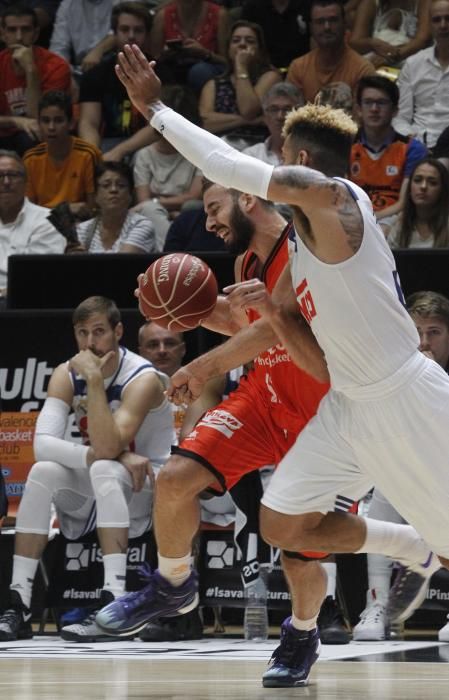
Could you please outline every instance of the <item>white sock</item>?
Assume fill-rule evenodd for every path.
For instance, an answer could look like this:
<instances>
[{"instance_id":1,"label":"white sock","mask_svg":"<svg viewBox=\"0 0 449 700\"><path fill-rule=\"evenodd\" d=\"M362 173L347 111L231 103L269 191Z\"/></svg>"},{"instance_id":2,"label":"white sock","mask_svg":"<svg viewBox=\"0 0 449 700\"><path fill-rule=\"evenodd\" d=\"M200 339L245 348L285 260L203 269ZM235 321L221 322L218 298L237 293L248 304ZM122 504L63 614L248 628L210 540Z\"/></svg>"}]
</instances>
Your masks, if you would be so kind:
<instances>
[{"instance_id":1,"label":"white sock","mask_svg":"<svg viewBox=\"0 0 449 700\"><path fill-rule=\"evenodd\" d=\"M365 519L367 530L364 545L355 553L367 553L382 554L390 557L395 560L401 560L419 563L423 563L428 559L430 551L429 547L412 526L392 523L366 518Z\"/></svg>"},{"instance_id":2,"label":"white sock","mask_svg":"<svg viewBox=\"0 0 449 700\"><path fill-rule=\"evenodd\" d=\"M322 565L326 572L327 576L327 586L326 597L331 597L335 600L336 588L336 584L337 568L335 562L323 562Z\"/></svg>"},{"instance_id":3,"label":"white sock","mask_svg":"<svg viewBox=\"0 0 449 700\"><path fill-rule=\"evenodd\" d=\"M376 554L368 554L367 560L368 562L368 576L369 592L371 592L371 599L386 605L391 584L391 578L393 566L393 561L391 558Z\"/></svg>"},{"instance_id":4,"label":"white sock","mask_svg":"<svg viewBox=\"0 0 449 700\"><path fill-rule=\"evenodd\" d=\"M32 589L35 576L39 561L38 559L34 559L17 555L13 555L13 568L12 581L9 589L18 592L25 606L29 608L31 603Z\"/></svg>"},{"instance_id":5,"label":"white sock","mask_svg":"<svg viewBox=\"0 0 449 700\"><path fill-rule=\"evenodd\" d=\"M127 554L123 553L112 553L114 554L103 555L104 577L104 582L103 589L112 593L115 598L119 597L126 591L126 572Z\"/></svg>"},{"instance_id":6,"label":"white sock","mask_svg":"<svg viewBox=\"0 0 449 700\"><path fill-rule=\"evenodd\" d=\"M296 629L302 631L310 631L314 630L317 626L317 620L318 616L316 616L307 620L302 620L296 617L292 611L291 622L292 626Z\"/></svg>"},{"instance_id":7,"label":"white sock","mask_svg":"<svg viewBox=\"0 0 449 700\"><path fill-rule=\"evenodd\" d=\"M161 556L158 552L158 563L159 573L174 586L180 586L185 582L191 573L192 559L191 553L190 553L183 557L179 558L168 558Z\"/></svg>"}]
</instances>

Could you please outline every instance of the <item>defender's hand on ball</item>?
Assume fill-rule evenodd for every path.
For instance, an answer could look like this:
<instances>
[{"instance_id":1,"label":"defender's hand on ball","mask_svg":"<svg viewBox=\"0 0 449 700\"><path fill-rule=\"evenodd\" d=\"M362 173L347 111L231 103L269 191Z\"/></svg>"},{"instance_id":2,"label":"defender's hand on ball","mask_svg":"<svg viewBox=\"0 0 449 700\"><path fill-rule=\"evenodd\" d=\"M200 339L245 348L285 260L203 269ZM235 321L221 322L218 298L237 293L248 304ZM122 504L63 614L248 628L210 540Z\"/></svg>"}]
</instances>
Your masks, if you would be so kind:
<instances>
[{"instance_id":1,"label":"defender's hand on ball","mask_svg":"<svg viewBox=\"0 0 449 700\"><path fill-rule=\"evenodd\" d=\"M118 53L118 63L115 67L116 74L126 89L129 97L133 104L147 120L149 115L149 105L160 99L161 83L153 69L155 61L149 62L143 53L137 45L125 45L123 51Z\"/></svg>"},{"instance_id":2,"label":"defender's hand on ball","mask_svg":"<svg viewBox=\"0 0 449 700\"><path fill-rule=\"evenodd\" d=\"M226 294L231 307L235 311L252 309L258 312L262 316L268 318L274 314L277 308L273 300L264 283L257 279L252 279L242 282L227 286L223 290Z\"/></svg>"}]
</instances>

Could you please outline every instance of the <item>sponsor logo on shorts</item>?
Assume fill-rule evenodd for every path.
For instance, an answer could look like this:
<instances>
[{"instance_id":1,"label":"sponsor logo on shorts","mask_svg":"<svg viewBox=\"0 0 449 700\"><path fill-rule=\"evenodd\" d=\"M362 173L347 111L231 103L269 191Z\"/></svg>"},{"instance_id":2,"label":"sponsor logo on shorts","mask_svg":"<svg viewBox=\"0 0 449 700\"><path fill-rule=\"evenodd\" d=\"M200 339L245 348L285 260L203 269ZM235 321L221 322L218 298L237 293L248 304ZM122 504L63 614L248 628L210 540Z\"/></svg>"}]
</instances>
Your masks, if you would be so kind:
<instances>
[{"instance_id":1,"label":"sponsor logo on shorts","mask_svg":"<svg viewBox=\"0 0 449 700\"><path fill-rule=\"evenodd\" d=\"M211 410L205 415L197 425L197 427L202 425L211 428L220 432L227 438L230 439L236 431L242 427L243 423L236 419L232 414L227 411L221 410Z\"/></svg>"}]
</instances>

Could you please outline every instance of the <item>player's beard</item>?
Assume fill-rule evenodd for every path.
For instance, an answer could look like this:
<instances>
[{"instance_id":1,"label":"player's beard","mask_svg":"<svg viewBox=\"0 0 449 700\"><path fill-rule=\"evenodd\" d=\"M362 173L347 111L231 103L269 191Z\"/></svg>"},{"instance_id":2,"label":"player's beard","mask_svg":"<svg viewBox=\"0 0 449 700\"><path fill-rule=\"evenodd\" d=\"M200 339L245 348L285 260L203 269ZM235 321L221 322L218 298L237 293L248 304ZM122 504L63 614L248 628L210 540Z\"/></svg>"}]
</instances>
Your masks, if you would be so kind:
<instances>
[{"instance_id":1,"label":"player's beard","mask_svg":"<svg viewBox=\"0 0 449 700\"><path fill-rule=\"evenodd\" d=\"M232 232L232 239L226 247L228 248L229 252L239 255L246 251L249 246L255 231L255 227L253 223L241 210L237 203L234 203L230 217L230 228Z\"/></svg>"}]
</instances>

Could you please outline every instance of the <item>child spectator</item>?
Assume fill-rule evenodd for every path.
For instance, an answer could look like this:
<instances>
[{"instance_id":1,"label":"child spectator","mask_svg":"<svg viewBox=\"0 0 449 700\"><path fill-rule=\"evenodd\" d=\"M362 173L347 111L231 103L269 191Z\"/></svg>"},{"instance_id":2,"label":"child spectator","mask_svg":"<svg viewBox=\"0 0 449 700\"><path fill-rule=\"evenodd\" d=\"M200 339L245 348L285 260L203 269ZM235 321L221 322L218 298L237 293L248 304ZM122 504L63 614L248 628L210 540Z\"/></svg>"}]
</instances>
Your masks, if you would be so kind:
<instances>
[{"instance_id":1,"label":"child spectator","mask_svg":"<svg viewBox=\"0 0 449 700\"><path fill-rule=\"evenodd\" d=\"M40 100L38 122L43 142L26 152L24 161L27 172L27 196L34 203L51 208L64 201L69 203L71 212L80 219L87 218L92 214L95 196L94 172L101 159L101 153L96 146L70 134L72 119L72 107L70 97L64 93L57 91L50 91Z\"/></svg>"}]
</instances>

